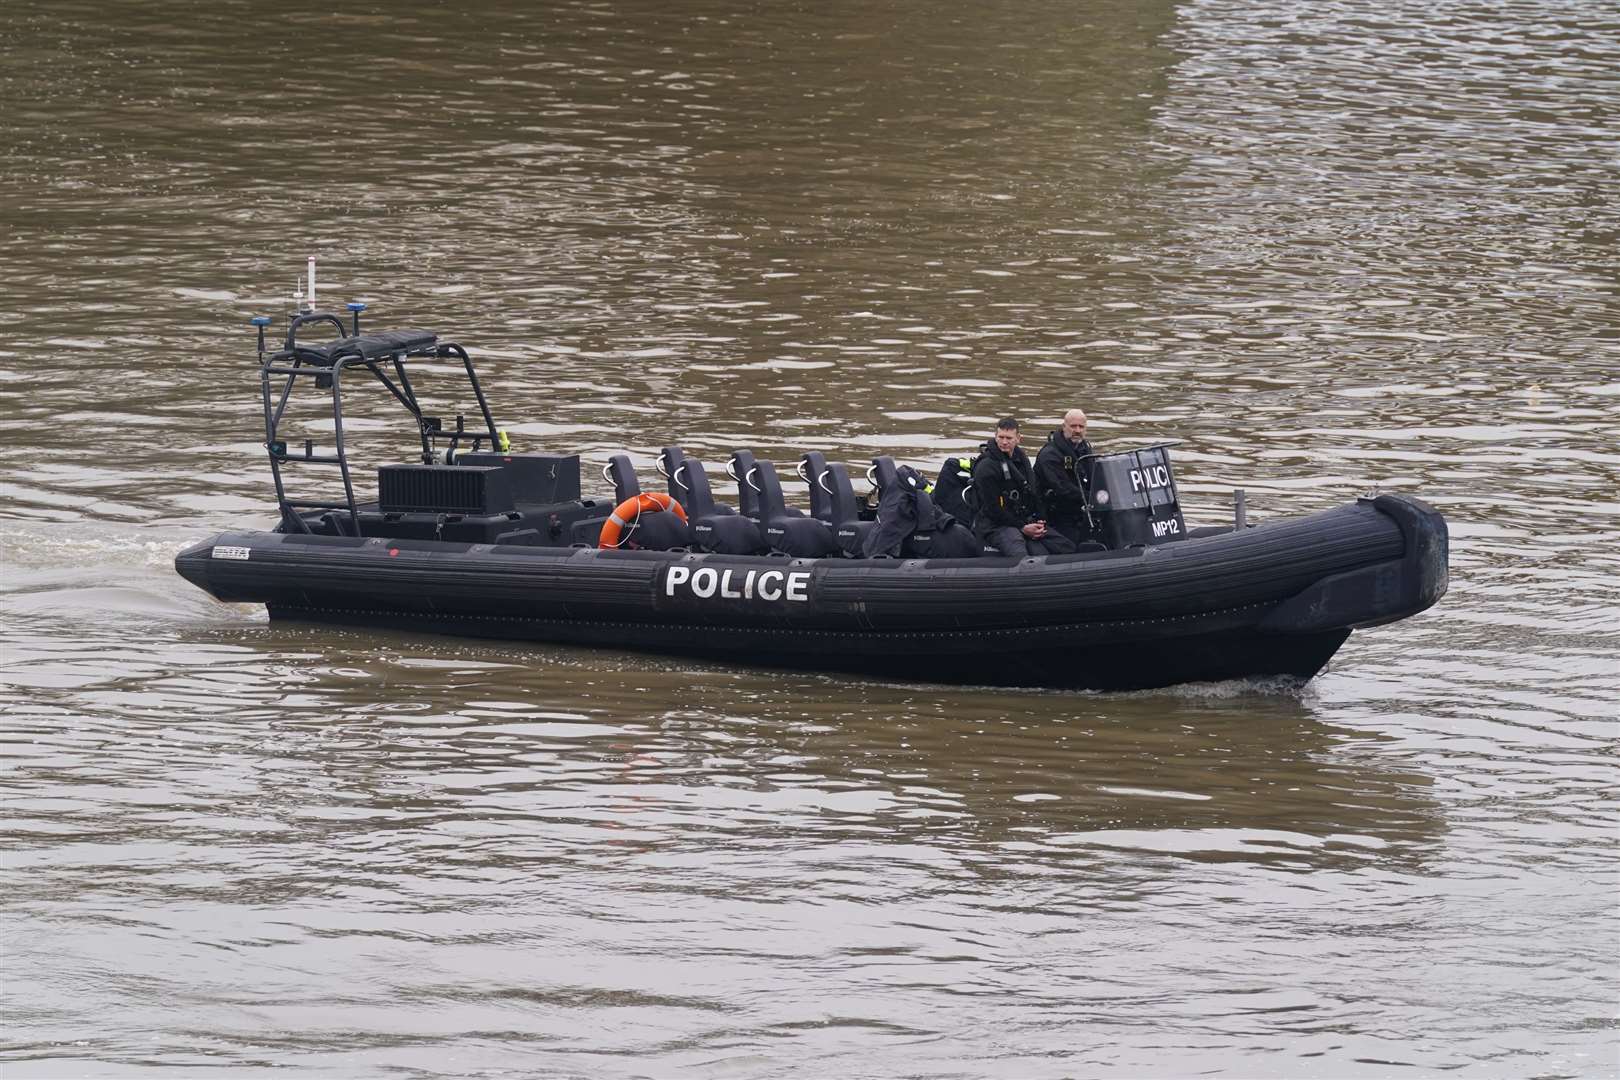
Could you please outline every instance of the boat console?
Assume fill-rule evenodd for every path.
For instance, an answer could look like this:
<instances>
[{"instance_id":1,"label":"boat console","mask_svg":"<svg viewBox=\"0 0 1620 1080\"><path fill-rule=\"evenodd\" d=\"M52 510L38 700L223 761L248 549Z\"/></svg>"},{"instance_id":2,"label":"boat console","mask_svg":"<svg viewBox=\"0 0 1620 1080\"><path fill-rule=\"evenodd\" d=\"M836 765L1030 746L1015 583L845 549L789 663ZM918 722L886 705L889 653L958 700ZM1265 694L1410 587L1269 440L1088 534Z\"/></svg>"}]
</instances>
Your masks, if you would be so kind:
<instances>
[{"instance_id":1,"label":"boat console","mask_svg":"<svg viewBox=\"0 0 1620 1080\"><path fill-rule=\"evenodd\" d=\"M1128 451L1089 455L1079 460L1089 463L1091 479L1087 511L1092 520L1092 533L1109 549L1156 545L1187 538L1187 529L1179 502L1168 450L1178 442L1166 442Z\"/></svg>"}]
</instances>

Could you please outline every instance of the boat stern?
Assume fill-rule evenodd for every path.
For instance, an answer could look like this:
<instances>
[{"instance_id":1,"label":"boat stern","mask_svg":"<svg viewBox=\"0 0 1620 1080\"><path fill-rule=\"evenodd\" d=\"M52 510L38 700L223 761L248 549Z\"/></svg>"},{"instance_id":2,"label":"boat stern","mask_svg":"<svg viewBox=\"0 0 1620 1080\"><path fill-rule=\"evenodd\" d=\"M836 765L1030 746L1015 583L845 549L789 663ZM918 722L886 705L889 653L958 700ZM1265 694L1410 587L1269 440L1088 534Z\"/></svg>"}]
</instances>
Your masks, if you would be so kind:
<instances>
[{"instance_id":1,"label":"boat stern","mask_svg":"<svg viewBox=\"0 0 1620 1080\"><path fill-rule=\"evenodd\" d=\"M236 534L220 534L186 548L175 556L175 568L178 574L194 585L220 600L235 600L240 598L226 594L227 586L222 586L214 571L220 560L240 562L248 559L250 551L246 537Z\"/></svg>"}]
</instances>

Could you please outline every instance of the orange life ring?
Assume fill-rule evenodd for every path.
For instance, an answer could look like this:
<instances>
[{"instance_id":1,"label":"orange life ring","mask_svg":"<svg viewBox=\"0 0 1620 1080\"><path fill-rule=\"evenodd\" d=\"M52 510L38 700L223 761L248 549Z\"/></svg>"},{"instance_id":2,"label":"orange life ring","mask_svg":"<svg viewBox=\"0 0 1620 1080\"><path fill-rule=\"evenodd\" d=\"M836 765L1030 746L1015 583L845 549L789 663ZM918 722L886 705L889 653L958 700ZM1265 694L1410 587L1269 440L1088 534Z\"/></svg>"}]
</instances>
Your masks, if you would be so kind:
<instances>
[{"instance_id":1,"label":"orange life ring","mask_svg":"<svg viewBox=\"0 0 1620 1080\"><path fill-rule=\"evenodd\" d=\"M644 512L673 512L683 524L688 520L686 512L677 500L664 493L644 493L625 500L616 506L603 526L599 539L599 548L617 548L624 542L626 530L634 525Z\"/></svg>"}]
</instances>

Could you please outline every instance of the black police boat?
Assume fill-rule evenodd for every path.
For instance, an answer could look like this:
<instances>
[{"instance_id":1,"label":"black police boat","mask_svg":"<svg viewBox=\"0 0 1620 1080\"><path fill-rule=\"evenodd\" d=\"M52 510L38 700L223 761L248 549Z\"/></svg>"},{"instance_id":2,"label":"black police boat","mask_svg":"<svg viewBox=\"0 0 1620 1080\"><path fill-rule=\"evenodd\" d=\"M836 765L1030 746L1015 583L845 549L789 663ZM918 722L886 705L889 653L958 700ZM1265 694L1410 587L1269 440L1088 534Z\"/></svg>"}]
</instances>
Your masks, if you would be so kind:
<instances>
[{"instance_id":1,"label":"black police boat","mask_svg":"<svg viewBox=\"0 0 1620 1080\"><path fill-rule=\"evenodd\" d=\"M1090 551L1020 559L960 549L962 535L911 471L882 456L866 470L878 500L856 496L847 466L806 452L793 470L807 489L808 509L790 507L774 465L739 449L724 468L739 490L736 508L715 499L704 464L671 445L657 459L663 491L642 491L628 455L614 456L602 471L612 497L582 496L579 455L516 452L496 423L467 349L424 330L361 332L359 303L350 320L312 309L291 318L280 348L266 348L266 318L257 319L266 447L280 518L273 530L226 531L177 555L177 572L221 601L264 604L271 618L647 651L730 662L934 682L1113 690L1248 677L1310 678L1356 629L1397 621L1432 606L1446 591L1448 538L1442 515L1415 498L1386 494L1296 518L1188 529L1181 513L1167 445L1100 455L1091 462ZM374 497L363 492L345 444L344 392L357 381L403 410L416 462L378 467ZM330 393L331 451L292 445L282 434L290 400L306 388ZM449 369L470 393L471 419L428 415L412 380ZM329 469L325 499L293 498L289 480Z\"/></svg>"}]
</instances>

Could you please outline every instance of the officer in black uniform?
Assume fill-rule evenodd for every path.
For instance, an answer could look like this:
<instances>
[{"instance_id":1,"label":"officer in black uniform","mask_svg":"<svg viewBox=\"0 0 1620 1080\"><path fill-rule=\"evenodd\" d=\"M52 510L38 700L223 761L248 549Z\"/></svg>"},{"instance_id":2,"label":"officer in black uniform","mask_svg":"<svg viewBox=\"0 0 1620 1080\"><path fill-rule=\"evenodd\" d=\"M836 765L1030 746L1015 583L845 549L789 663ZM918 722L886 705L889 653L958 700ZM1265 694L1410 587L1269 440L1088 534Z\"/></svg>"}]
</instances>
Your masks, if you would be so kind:
<instances>
[{"instance_id":1,"label":"officer in black uniform","mask_svg":"<svg viewBox=\"0 0 1620 1080\"><path fill-rule=\"evenodd\" d=\"M972 471L972 486L975 496L974 531L981 541L1007 556L1043 555L1072 552L1075 545L1060 533L1047 528L1036 493L1033 470L1027 455L1019 447L1020 436L1018 421L1008 416L998 421L994 437L986 443L979 459Z\"/></svg>"},{"instance_id":2,"label":"officer in black uniform","mask_svg":"<svg viewBox=\"0 0 1620 1080\"><path fill-rule=\"evenodd\" d=\"M1085 510L1092 482L1093 461L1086 458L1095 452L1086 438L1087 418L1082 409L1074 408L1065 413L1061 427L1053 431L1038 453L1035 464L1036 484L1040 493L1049 528L1060 533L1076 545L1094 539Z\"/></svg>"}]
</instances>

